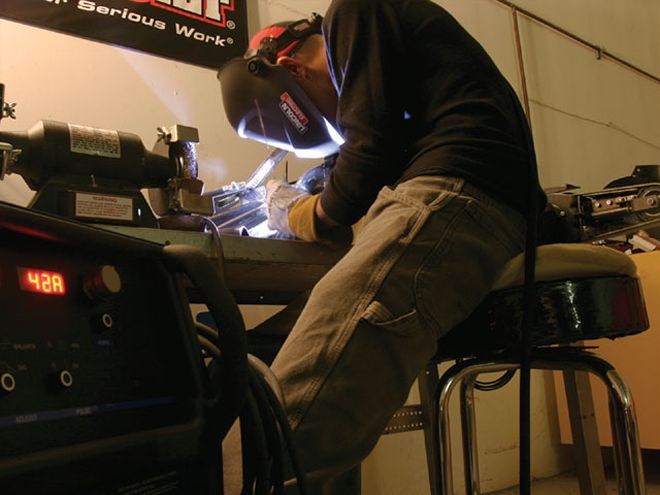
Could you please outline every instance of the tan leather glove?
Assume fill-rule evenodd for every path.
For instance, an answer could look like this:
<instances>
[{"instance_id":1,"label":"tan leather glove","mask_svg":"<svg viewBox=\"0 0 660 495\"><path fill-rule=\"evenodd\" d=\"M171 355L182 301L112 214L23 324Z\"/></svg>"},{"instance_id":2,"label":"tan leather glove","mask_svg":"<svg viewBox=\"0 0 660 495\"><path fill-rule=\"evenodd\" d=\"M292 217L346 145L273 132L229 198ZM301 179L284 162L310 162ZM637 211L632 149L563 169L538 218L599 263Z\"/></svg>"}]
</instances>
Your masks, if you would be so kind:
<instances>
[{"instance_id":1,"label":"tan leather glove","mask_svg":"<svg viewBox=\"0 0 660 495\"><path fill-rule=\"evenodd\" d=\"M270 180L266 185L266 201L268 217L268 225L271 229L309 241L319 241L315 228L315 208L318 195L312 196L303 190L281 180Z\"/></svg>"},{"instance_id":2,"label":"tan leather glove","mask_svg":"<svg viewBox=\"0 0 660 495\"><path fill-rule=\"evenodd\" d=\"M351 228L343 226L329 226L320 221L316 213L320 194L310 195L298 188L280 180L270 180L266 186L267 191L266 200L268 215L268 225L271 229L294 236L305 241L319 242L334 248L341 248L349 245L352 238Z\"/></svg>"},{"instance_id":3,"label":"tan leather glove","mask_svg":"<svg viewBox=\"0 0 660 495\"><path fill-rule=\"evenodd\" d=\"M297 237L304 240L318 242L334 249L340 249L348 247L351 243L353 236L351 227L340 225L330 226L321 221L317 215L318 211L317 205L320 199L320 194L308 196L301 199L293 205L289 212L288 217L289 226Z\"/></svg>"},{"instance_id":4,"label":"tan leather glove","mask_svg":"<svg viewBox=\"0 0 660 495\"><path fill-rule=\"evenodd\" d=\"M321 240L316 227L317 223L315 212L317 203L321 195L317 194L315 195L309 195L301 198L293 204L288 213L288 223L292 233L301 240L317 242Z\"/></svg>"}]
</instances>

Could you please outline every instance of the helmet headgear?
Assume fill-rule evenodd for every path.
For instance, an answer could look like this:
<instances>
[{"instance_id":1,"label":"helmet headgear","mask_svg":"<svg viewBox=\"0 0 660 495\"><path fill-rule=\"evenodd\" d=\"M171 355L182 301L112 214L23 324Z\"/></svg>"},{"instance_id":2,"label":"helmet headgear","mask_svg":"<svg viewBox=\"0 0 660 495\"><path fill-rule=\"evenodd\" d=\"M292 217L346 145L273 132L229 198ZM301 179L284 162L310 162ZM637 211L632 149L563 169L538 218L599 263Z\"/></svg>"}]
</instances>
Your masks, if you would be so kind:
<instances>
[{"instance_id":1,"label":"helmet headgear","mask_svg":"<svg viewBox=\"0 0 660 495\"><path fill-rule=\"evenodd\" d=\"M257 52L271 63L275 64L280 56L288 56L293 57L305 40L312 35L322 33L322 22L323 18L317 14L313 14L309 19L303 19L296 21L290 21L278 23L263 29L253 36L249 45L249 49Z\"/></svg>"}]
</instances>

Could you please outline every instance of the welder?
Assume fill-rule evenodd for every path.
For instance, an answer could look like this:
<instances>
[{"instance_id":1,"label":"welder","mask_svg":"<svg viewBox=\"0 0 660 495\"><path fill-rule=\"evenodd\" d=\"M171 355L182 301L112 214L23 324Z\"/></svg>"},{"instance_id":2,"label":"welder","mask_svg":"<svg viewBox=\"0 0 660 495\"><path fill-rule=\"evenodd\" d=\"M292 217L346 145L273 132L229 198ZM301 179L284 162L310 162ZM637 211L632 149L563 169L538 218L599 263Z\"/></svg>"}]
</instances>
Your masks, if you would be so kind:
<instances>
[{"instance_id":1,"label":"welder","mask_svg":"<svg viewBox=\"0 0 660 495\"><path fill-rule=\"evenodd\" d=\"M403 404L415 379L442 343L442 336L468 316L489 291L504 264L524 249L526 217L531 208L528 187L537 189L535 209L541 210L546 199L532 173L536 165L530 130L515 92L485 51L447 11L429 0L333 0L324 16L273 25L258 32L243 60L231 62L245 68L242 76L229 67L219 73L227 116L241 135L295 151L298 141L305 150L330 150L335 129L343 140L327 185L321 193L310 195L283 181L268 182L269 226L304 240L334 245L353 244L339 263L318 282L271 367L283 387L287 411L314 493L350 493L347 487L336 488L342 474L359 464L371 451L393 412ZM360 229L351 241L351 226L363 217Z\"/></svg>"}]
</instances>

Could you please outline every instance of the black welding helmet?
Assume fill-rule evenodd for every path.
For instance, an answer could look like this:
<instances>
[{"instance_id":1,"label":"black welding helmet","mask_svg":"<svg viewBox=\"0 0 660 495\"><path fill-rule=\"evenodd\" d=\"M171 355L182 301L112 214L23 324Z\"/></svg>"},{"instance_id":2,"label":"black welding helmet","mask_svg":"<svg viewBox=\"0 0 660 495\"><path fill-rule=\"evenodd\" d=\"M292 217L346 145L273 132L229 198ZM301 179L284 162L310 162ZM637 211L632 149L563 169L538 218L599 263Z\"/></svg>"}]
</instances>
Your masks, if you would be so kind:
<instances>
[{"instance_id":1,"label":"black welding helmet","mask_svg":"<svg viewBox=\"0 0 660 495\"><path fill-rule=\"evenodd\" d=\"M264 29L252 38L250 46L243 57L237 57L229 61L220 69L218 76L221 86L224 108L229 122L241 137L252 139L265 144L290 151L302 158L322 158L336 153L343 140L335 128L323 116L284 66L276 64L277 58L284 55L293 56L304 40L311 35L321 33L321 16L315 14L312 18L274 25Z\"/></svg>"}]
</instances>

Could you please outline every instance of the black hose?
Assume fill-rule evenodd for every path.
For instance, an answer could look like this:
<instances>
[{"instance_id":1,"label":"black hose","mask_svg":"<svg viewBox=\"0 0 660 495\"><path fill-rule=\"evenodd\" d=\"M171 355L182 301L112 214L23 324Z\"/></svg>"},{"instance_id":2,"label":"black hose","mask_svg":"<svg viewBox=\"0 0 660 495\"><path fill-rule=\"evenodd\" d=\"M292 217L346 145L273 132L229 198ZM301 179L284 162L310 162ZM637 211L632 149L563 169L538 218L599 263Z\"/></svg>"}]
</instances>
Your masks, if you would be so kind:
<instances>
[{"instance_id":1,"label":"black hose","mask_svg":"<svg viewBox=\"0 0 660 495\"><path fill-rule=\"evenodd\" d=\"M298 490L301 495L307 495L306 475L298 456L293 435L281 402L271 385L256 364L248 360L250 391L254 394L255 386L253 380L259 384L259 391L263 393L268 403L268 408L273 415L284 441L285 446L289 456L293 473L297 483ZM215 348L208 352L214 357L220 358L219 351L217 347L218 333L212 328L201 323L195 322L201 343L208 342ZM273 486L277 489L277 466L274 466ZM259 406L263 412L266 403L260 402ZM274 458L274 464L278 461ZM277 495L277 491L272 494ZM202 346L206 349L206 345Z\"/></svg>"},{"instance_id":2,"label":"black hose","mask_svg":"<svg viewBox=\"0 0 660 495\"><path fill-rule=\"evenodd\" d=\"M254 487L254 495L270 495L270 484L269 467L267 434L262 418L261 411L264 411L263 404L267 401L255 378L251 378L253 374L249 373L248 378L249 392L246 397L245 403L240 415L243 463L243 487L242 494L251 495ZM218 335L211 329L201 324L197 324L199 330L201 326L206 328L200 330L208 336L198 335L198 341L202 349L218 364L222 359L222 355L220 350L214 342L218 340ZM259 394L263 396L261 401L254 397ZM247 447L256 444L256 449Z\"/></svg>"},{"instance_id":3,"label":"black hose","mask_svg":"<svg viewBox=\"0 0 660 495\"><path fill-rule=\"evenodd\" d=\"M272 410L275 414L281 432L284 438L286 447L289 455L293 472L297 482L298 490L301 495L305 495L308 493L306 479L306 475L296 449L293 434L282 406L277 396L263 376L257 372L256 375L262 384L271 406Z\"/></svg>"},{"instance_id":4,"label":"black hose","mask_svg":"<svg viewBox=\"0 0 660 495\"><path fill-rule=\"evenodd\" d=\"M284 485L283 448L279 431L275 416L270 406L266 393L263 388L263 384L259 379L254 370L249 369L249 378L250 388L255 397L257 404L261 413L263 422L268 451L270 455L270 464L271 468L270 472L269 485L273 490L273 495L283 495Z\"/></svg>"},{"instance_id":5,"label":"black hose","mask_svg":"<svg viewBox=\"0 0 660 495\"><path fill-rule=\"evenodd\" d=\"M494 391L499 389L503 387L509 383L513 378L515 376L516 370L514 369L505 371L501 376L496 379L490 381L486 381L474 380L474 388L480 391Z\"/></svg>"},{"instance_id":6,"label":"black hose","mask_svg":"<svg viewBox=\"0 0 660 495\"><path fill-rule=\"evenodd\" d=\"M218 347L218 332L208 326L204 324L199 322L195 322L195 326L198 333L206 339L212 342L214 346Z\"/></svg>"},{"instance_id":7,"label":"black hose","mask_svg":"<svg viewBox=\"0 0 660 495\"><path fill-rule=\"evenodd\" d=\"M211 262L199 249L185 245L170 245L162 247L165 259L173 268L186 274L196 288L199 289L205 300L207 306L217 324L222 326L222 331L218 333L215 342L223 354L220 363L221 394L209 404L210 413L215 419L213 426L219 439L223 439L240 413L247 391L247 347L244 323L235 301L226 285L218 263Z\"/></svg>"},{"instance_id":8,"label":"black hose","mask_svg":"<svg viewBox=\"0 0 660 495\"><path fill-rule=\"evenodd\" d=\"M269 475L270 467L266 437L260 411L253 393L249 393L243 410L240 417L241 425L241 430L243 465L243 488L242 495L269 495L270 490Z\"/></svg>"},{"instance_id":9,"label":"black hose","mask_svg":"<svg viewBox=\"0 0 660 495\"><path fill-rule=\"evenodd\" d=\"M531 336L535 313L535 277L536 251L538 239L538 217L539 213L538 178L537 163L530 129L526 134L530 163L528 178L528 186L525 253L524 264L523 311L521 327L519 417L519 439L520 443L519 472L520 495L531 495L531 456L530 433L531 424L530 415L531 361L532 345Z\"/></svg>"}]
</instances>

